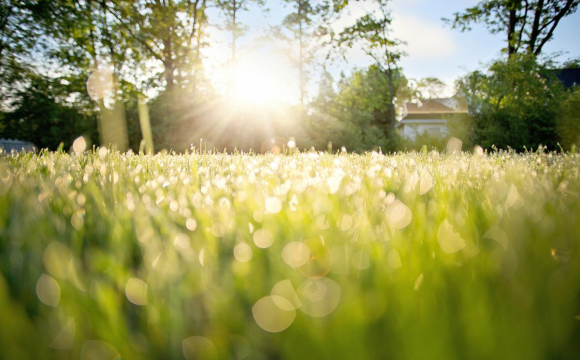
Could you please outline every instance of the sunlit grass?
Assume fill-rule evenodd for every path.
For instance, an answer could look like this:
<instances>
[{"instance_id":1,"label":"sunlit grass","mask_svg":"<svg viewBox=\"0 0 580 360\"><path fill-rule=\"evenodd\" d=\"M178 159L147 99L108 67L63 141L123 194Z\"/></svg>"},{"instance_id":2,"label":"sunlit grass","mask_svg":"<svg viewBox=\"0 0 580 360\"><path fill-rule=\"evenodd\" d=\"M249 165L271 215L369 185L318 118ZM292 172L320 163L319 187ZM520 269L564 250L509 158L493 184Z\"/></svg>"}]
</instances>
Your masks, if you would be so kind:
<instances>
[{"instance_id":1,"label":"sunlit grass","mask_svg":"<svg viewBox=\"0 0 580 360\"><path fill-rule=\"evenodd\" d=\"M77 142L74 153L0 154L0 352L3 358L125 359L574 359L580 351L580 264L577 245L580 238L580 155L574 154L497 152L492 154L450 153L351 154L297 153L290 155L264 155L205 153L148 156L112 152L102 149L85 153Z\"/></svg>"}]
</instances>

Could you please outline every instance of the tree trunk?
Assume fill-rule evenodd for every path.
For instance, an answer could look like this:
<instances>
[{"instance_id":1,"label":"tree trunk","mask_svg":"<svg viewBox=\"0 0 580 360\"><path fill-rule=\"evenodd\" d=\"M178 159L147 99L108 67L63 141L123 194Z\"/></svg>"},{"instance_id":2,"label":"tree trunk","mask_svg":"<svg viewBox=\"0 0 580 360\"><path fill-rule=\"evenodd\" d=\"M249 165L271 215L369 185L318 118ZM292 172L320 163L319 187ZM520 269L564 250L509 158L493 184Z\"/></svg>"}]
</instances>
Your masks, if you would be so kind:
<instances>
[{"instance_id":1,"label":"tree trunk","mask_svg":"<svg viewBox=\"0 0 580 360\"><path fill-rule=\"evenodd\" d=\"M509 11L509 21L507 38L508 42L508 57L512 58L510 57L516 52L515 43L515 32L517 21L517 12L516 3L513 1L511 1Z\"/></svg>"},{"instance_id":2,"label":"tree trunk","mask_svg":"<svg viewBox=\"0 0 580 360\"><path fill-rule=\"evenodd\" d=\"M528 45L528 52L533 54L535 51L535 47L540 31L539 29L541 16L543 11L544 0L539 0L536 7L534 16L534 20L533 22Z\"/></svg>"},{"instance_id":3,"label":"tree trunk","mask_svg":"<svg viewBox=\"0 0 580 360\"><path fill-rule=\"evenodd\" d=\"M302 37L303 39L302 18L302 1L298 0L298 5L299 27L299 76L300 98L300 102L303 107L304 104L304 85L303 62L303 44Z\"/></svg>"},{"instance_id":4,"label":"tree trunk","mask_svg":"<svg viewBox=\"0 0 580 360\"><path fill-rule=\"evenodd\" d=\"M173 61L172 56L172 50L171 52L172 43L169 34L168 37L163 40L164 48L163 53L164 51L164 59L163 61L165 69L164 73L166 82L166 90L169 91L173 90L174 86L174 70L175 70Z\"/></svg>"},{"instance_id":5,"label":"tree trunk","mask_svg":"<svg viewBox=\"0 0 580 360\"><path fill-rule=\"evenodd\" d=\"M392 75L392 69L390 63L388 65L388 70L387 75L388 73L389 87L389 108L391 120L391 125L393 130L395 129L396 123L395 113L394 102L394 89Z\"/></svg>"},{"instance_id":6,"label":"tree trunk","mask_svg":"<svg viewBox=\"0 0 580 360\"><path fill-rule=\"evenodd\" d=\"M235 0L233 2L232 24L232 62L235 70L236 60L236 50L237 30L237 22L236 24L237 18L236 20L237 12L237 1Z\"/></svg>"},{"instance_id":7,"label":"tree trunk","mask_svg":"<svg viewBox=\"0 0 580 360\"><path fill-rule=\"evenodd\" d=\"M233 0L232 15L232 41L231 50L232 54L231 67L230 81L229 90L230 95L234 94L237 86L236 76L237 68L236 50L237 30L237 8L238 4L236 0Z\"/></svg>"}]
</instances>

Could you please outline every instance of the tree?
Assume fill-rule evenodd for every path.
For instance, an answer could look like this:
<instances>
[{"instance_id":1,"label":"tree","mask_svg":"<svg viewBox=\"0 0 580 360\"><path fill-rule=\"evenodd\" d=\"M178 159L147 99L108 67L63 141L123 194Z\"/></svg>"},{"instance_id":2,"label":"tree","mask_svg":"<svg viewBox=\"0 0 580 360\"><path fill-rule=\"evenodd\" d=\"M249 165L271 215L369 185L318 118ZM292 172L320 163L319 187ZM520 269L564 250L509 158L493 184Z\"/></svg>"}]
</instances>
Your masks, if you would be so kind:
<instances>
[{"instance_id":1,"label":"tree","mask_svg":"<svg viewBox=\"0 0 580 360\"><path fill-rule=\"evenodd\" d=\"M360 45L363 51L368 55L373 58L378 68L387 75L389 84L388 91L389 118L393 131L396 123L395 110L395 78L398 68L397 64L404 53L397 48L405 42L396 39L392 39L388 37L392 20L388 6L389 0L375 0L374 3L380 8L377 12L365 15L357 20L355 24L342 30L335 39L337 46L351 48L356 44Z\"/></svg>"},{"instance_id":2,"label":"tree","mask_svg":"<svg viewBox=\"0 0 580 360\"><path fill-rule=\"evenodd\" d=\"M199 69L201 54L203 28L206 24L207 18L206 12L207 4L206 0L148 0L136 1L122 0L106 1L100 0L109 15L115 18L121 30L130 41L136 63L140 65L149 59L161 64L163 69L161 75L164 80L165 90L171 92L176 86L181 88L191 84L190 79L195 71Z\"/></svg>"},{"instance_id":3,"label":"tree","mask_svg":"<svg viewBox=\"0 0 580 360\"><path fill-rule=\"evenodd\" d=\"M321 80L319 94L311 104L312 110L307 120L307 129L310 134L311 142L318 148L325 148L326 141L330 141L338 147L344 146L351 151L364 151L379 147L385 150L395 150L397 142L396 134L390 130L390 121L389 114L391 107L385 100L384 94L388 92L391 85L399 90L399 101L409 99L411 92L407 79L397 68L393 73L394 84L390 84L389 76L375 64L366 69L354 70L350 76L342 76L337 85L338 91L334 91L332 84L332 78L327 74ZM327 135L326 139L320 139L320 133Z\"/></svg>"},{"instance_id":4,"label":"tree","mask_svg":"<svg viewBox=\"0 0 580 360\"><path fill-rule=\"evenodd\" d=\"M499 60L494 62L486 74L476 70L458 81L459 94L465 99L470 113L474 116L474 143L488 149L493 145L499 148L511 147L517 150L522 150L526 147L537 148L540 144L545 145L552 149L557 149L558 137L556 131L556 121L562 101L565 97L563 86L545 66L538 63L534 55L522 55L518 54L507 60Z\"/></svg>"},{"instance_id":5,"label":"tree","mask_svg":"<svg viewBox=\"0 0 580 360\"><path fill-rule=\"evenodd\" d=\"M440 95L445 88L445 83L441 80L437 78L433 77L429 77L418 80L416 83L416 95L422 99L431 99L436 97Z\"/></svg>"},{"instance_id":6,"label":"tree","mask_svg":"<svg viewBox=\"0 0 580 360\"><path fill-rule=\"evenodd\" d=\"M507 52L509 57L520 52L536 55L540 54L545 44L552 39L554 31L562 18L576 12L580 0L483 0L473 7L468 8L463 12L457 12L452 19L442 19L446 22L451 24L453 28L458 28L462 31L470 30L473 23L484 23L491 33L506 33Z\"/></svg>"},{"instance_id":7,"label":"tree","mask_svg":"<svg viewBox=\"0 0 580 360\"><path fill-rule=\"evenodd\" d=\"M309 39L314 36L312 27L316 16L321 12L321 5L315 5L314 1L306 0L284 0L285 3L292 4L295 9L295 11L287 15L284 19L282 25L292 33L294 39L298 44L298 57L296 61L299 73L300 102L304 106L306 90L308 79L306 67L312 60L312 52L309 48Z\"/></svg>"},{"instance_id":8,"label":"tree","mask_svg":"<svg viewBox=\"0 0 580 360\"><path fill-rule=\"evenodd\" d=\"M248 5L252 3L262 6L265 4L264 0L217 0L216 2L217 6L224 14L226 18L224 28L231 33L232 39L231 45L230 78L229 90L235 87L235 72L237 68L237 39L242 36L246 32L247 27L239 21L240 12L248 10Z\"/></svg>"},{"instance_id":9,"label":"tree","mask_svg":"<svg viewBox=\"0 0 580 360\"><path fill-rule=\"evenodd\" d=\"M104 0L87 0L82 2L61 0L51 2L50 10L41 21L46 36L53 38L47 52L50 57L61 65L53 71L60 76L67 76L77 85L76 93L86 96L86 89L91 89L93 80L100 79L106 74L107 92L103 86L96 96L96 92L89 93L97 105L100 114L98 124L101 144L106 145L112 144L122 151L127 150L127 130L124 106L117 84L121 76L121 70L128 59L127 53L130 48L124 33L120 31L119 24L112 18L108 12L109 3ZM104 99L104 93L108 93L108 107Z\"/></svg>"},{"instance_id":10,"label":"tree","mask_svg":"<svg viewBox=\"0 0 580 360\"><path fill-rule=\"evenodd\" d=\"M50 2L38 0L36 1L30 0L0 0L0 101L6 101L10 96L14 95L14 90L19 87L13 85L26 82L27 78L34 70L31 64L30 56L33 51L39 51L38 46L42 37L42 33L41 28L38 23L39 18L45 14L50 6Z\"/></svg>"},{"instance_id":11,"label":"tree","mask_svg":"<svg viewBox=\"0 0 580 360\"><path fill-rule=\"evenodd\" d=\"M0 137L10 138L25 139L32 142L39 148L47 148L55 151L62 141L65 149L69 149L76 137L83 135L92 143L97 143L98 137L97 130L97 119L94 113L85 113L74 104L57 102L57 99L64 97L68 91L66 86L59 86L50 79L36 75L30 77L28 86L19 91L11 105L12 110L3 114L3 127L0 131Z\"/></svg>"}]
</instances>

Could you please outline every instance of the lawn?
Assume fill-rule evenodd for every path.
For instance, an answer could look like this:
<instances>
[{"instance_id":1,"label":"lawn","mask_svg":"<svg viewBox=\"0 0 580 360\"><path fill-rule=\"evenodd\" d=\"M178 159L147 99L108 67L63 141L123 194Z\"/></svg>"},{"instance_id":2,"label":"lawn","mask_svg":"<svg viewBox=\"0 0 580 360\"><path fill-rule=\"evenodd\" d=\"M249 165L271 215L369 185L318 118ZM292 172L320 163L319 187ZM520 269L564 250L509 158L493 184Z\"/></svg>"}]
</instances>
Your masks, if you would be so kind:
<instances>
[{"instance_id":1,"label":"lawn","mask_svg":"<svg viewBox=\"0 0 580 360\"><path fill-rule=\"evenodd\" d=\"M441 153L429 151L391 154L303 153L267 155L209 153L140 155L97 149L79 154L58 152L0 154L0 358L13 359L334 359L579 359L580 351L580 154L546 152Z\"/></svg>"}]
</instances>

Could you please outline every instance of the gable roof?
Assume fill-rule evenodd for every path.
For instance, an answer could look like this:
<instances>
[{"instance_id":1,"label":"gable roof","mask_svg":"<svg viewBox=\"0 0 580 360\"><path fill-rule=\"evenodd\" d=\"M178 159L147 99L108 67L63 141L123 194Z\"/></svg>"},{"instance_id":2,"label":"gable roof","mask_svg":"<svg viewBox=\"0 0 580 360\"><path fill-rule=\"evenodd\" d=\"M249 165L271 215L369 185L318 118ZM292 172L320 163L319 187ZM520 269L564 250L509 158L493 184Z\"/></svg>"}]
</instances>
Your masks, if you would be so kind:
<instances>
[{"instance_id":1,"label":"gable roof","mask_svg":"<svg viewBox=\"0 0 580 360\"><path fill-rule=\"evenodd\" d=\"M460 105L458 101L453 97L449 98L440 98L428 99L420 100L415 103L406 103L406 114L431 114L454 113L460 113L467 112L466 108Z\"/></svg>"}]
</instances>

